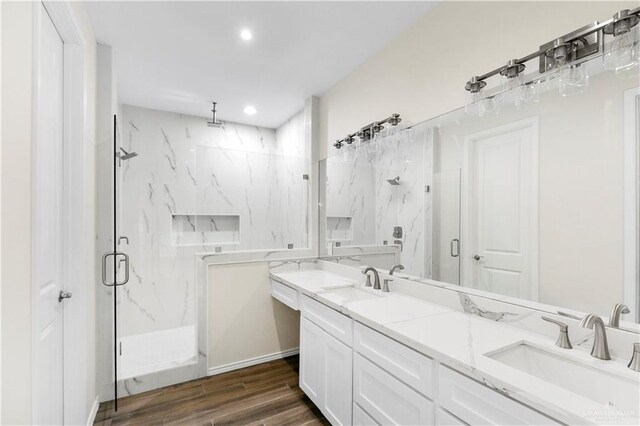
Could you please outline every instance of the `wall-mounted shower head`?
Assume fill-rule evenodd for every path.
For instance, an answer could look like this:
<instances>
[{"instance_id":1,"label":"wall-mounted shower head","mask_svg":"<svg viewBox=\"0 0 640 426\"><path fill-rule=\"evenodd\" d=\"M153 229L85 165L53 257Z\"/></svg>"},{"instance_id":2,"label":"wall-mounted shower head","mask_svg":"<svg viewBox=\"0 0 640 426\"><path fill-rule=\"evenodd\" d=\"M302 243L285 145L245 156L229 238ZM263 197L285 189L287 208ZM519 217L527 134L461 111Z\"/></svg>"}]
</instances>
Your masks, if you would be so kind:
<instances>
[{"instance_id":1,"label":"wall-mounted shower head","mask_svg":"<svg viewBox=\"0 0 640 426\"><path fill-rule=\"evenodd\" d=\"M120 149L122 153L118 153L118 156L120 160L127 160L135 157L139 155L136 152L132 151L133 152L128 152L122 148L120 148Z\"/></svg>"},{"instance_id":2,"label":"wall-mounted shower head","mask_svg":"<svg viewBox=\"0 0 640 426\"><path fill-rule=\"evenodd\" d=\"M217 128L221 127L223 123L220 121L216 121L216 117L217 109L216 111L217 102L212 102L213 107L211 111L212 111L212 121L207 121L207 126Z\"/></svg>"},{"instance_id":3,"label":"wall-mounted shower head","mask_svg":"<svg viewBox=\"0 0 640 426\"><path fill-rule=\"evenodd\" d=\"M392 179L387 179L387 181L390 185L394 186L399 185L399 183L400 177L398 176Z\"/></svg>"}]
</instances>

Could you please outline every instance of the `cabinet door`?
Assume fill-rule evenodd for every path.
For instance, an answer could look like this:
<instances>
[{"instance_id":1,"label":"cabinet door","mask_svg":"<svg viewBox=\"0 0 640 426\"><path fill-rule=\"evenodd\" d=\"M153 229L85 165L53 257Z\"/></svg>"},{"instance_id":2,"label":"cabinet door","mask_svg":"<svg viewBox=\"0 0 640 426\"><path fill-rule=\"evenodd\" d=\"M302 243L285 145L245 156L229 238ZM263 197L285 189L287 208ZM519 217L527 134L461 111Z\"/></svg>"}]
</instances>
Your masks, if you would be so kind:
<instances>
[{"instance_id":1,"label":"cabinet door","mask_svg":"<svg viewBox=\"0 0 640 426\"><path fill-rule=\"evenodd\" d=\"M324 350L325 364L324 362L325 386L324 413L333 425L350 425L352 421L352 349L328 334L324 335Z\"/></svg>"},{"instance_id":2,"label":"cabinet door","mask_svg":"<svg viewBox=\"0 0 640 426\"><path fill-rule=\"evenodd\" d=\"M378 423L369 416L361 407L354 403L353 406L353 426L378 426Z\"/></svg>"},{"instance_id":3,"label":"cabinet door","mask_svg":"<svg viewBox=\"0 0 640 426\"><path fill-rule=\"evenodd\" d=\"M308 320L302 316L300 327L300 355L299 378L299 386L305 393L318 407L322 407L324 400L324 387L323 383L324 359L324 350L323 345L325 332Z\"/></svg>"},{"instance_id":4,"label":"cabinet door","mask_svg":"<svg viewBox=\"0 0 640 426\"><path fill-rule=\"evenodd\" d=\"M354 402L361 407L378 423L384 425L431 425L435 424L433 402L360 355L356 353L354 357Z\"/></svg>"}]
</instances>

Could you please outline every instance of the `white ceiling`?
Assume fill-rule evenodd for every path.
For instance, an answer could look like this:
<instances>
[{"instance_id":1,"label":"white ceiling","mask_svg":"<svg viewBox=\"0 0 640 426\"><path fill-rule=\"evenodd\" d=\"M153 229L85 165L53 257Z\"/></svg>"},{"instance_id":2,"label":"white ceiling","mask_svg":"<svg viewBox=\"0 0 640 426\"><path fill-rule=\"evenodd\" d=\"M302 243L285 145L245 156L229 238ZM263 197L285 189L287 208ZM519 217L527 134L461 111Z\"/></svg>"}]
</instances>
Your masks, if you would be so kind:
<instances>
[{"instance_id":1,"label":"white ceiling","mask_svg":"<svg viewBox=\"0 0 640 426\"><path fill-rule=\"evenodd\" d=\"M87 10L98 42L115 47L119 101L123 103L206 117L211 109L210 101L218 101L219 119L275 128L301 109L305 98L311 95L320 95L434 7L434 2L191 2L101 2L86 2ZM239 37L242 28L249 28L254 36L249 43ZM252 117L242 111L246 105L254 105L258 112Z\"/></svg>"}]
</instances>

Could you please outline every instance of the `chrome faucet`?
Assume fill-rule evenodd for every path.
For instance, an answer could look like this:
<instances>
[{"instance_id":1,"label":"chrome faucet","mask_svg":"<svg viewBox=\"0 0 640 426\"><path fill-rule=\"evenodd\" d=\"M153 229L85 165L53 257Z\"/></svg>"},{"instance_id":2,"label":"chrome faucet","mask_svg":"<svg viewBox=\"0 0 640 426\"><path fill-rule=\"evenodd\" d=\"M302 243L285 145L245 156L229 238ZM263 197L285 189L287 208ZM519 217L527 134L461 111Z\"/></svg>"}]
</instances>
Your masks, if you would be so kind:
<instances>
[{"instance_id":1,"label":"chrome faucet","mask_svg":"<svg viewBox=\"0 0 640 426\"><path fill-rule=\"evenodd\" d=\"M366 275L370 271L374 273L374 284L373 289L375 290L379 290L381 289L379 276L378 272L375 268L371 267L368 267L361 272Z\"/></svg>"},{"instance_id":2,"label":"chrome faucet","mask_svg":"<svg viewBox=\"0 0 640 426\"><path fill-rule=\"evenodd\" d=\"M609 318L609 326L612 327L619 327L619 322L621 313L622 314L626 314L631 313L629 309L626 305L618 303L614 307Z\"/></svg>"},{"instance_id":3,"label":"chrome faucet","mask_svg":"<svg viewBox=\"0 0 640 426\"><path fill-rule=\"evenodd\" d=\"M396 270L404 270L405 268L403 265L399 264L395 265L390 269L389 275L392 276Z\"/></svg>"},{"instance_id":4,"label":"chrome faucet","mask_svg":"<svg viewBox=\"0 0 640 426\"><path fill-rule=\"evenodd\" d=\"M590 329L594 329L594 342L591 353L593 357L604 360L609 360L611 359L608 347L605 325L601 318L594 314L589 314L581 320L579 326Z\"/></svg>"}]
</instances>

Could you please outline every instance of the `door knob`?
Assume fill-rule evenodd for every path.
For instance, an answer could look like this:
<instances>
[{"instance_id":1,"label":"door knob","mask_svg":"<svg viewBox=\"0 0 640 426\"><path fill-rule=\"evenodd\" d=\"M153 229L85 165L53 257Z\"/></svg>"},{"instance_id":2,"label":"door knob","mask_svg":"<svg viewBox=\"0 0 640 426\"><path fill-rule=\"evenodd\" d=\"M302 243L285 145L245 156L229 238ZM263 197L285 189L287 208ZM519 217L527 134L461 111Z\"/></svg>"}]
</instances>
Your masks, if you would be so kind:
<instances>
[{"instance_id":1,"label":"door knob","mask_svg":"<svg viewBox=\"0 0 640 426\"><path fill-rule=\"evenodd\" d=\"M72 297L72 293L70 292L65 292L61 290L59 293L58 301L61 303L64 299L68 299Z\"/></svg>"},{"instance_id":2,"label":"door knob","mask_svg":"<svg viewBox=\"0 0 640 426\"><path fill-rule=\"evenodd\" d=\"M474 255L473 258L474 260L479 261L483 259L485 257L478 255Z\"/></svg>"}]
</instances>

